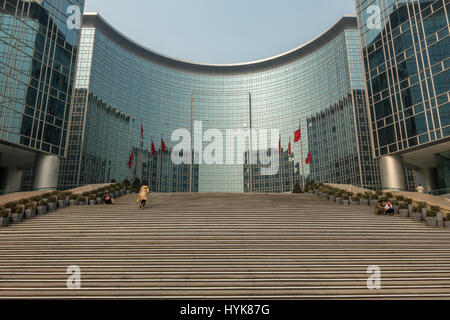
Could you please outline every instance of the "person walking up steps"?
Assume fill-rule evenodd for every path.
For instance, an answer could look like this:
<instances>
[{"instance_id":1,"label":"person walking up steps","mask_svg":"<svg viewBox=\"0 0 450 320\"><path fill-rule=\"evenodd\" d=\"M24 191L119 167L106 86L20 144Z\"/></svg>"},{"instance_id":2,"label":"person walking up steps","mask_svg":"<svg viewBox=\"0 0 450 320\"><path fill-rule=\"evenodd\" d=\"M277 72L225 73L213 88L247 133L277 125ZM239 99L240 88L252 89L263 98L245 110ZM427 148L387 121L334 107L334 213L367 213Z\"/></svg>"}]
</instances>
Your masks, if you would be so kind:
<instances>
[{"instance_id":1,"label":"person walking up steps","mask_svg":"<svg viewBox=\"0 0 450 320\"><path fill-rule=\"evenodd\" d=\"M140 203L140 205L139 207L143 209L144 208L145 208L148 193L150 193L149 188L145 182L140 189L138 197L136 202Z\"/></svg>"}]
</instances>

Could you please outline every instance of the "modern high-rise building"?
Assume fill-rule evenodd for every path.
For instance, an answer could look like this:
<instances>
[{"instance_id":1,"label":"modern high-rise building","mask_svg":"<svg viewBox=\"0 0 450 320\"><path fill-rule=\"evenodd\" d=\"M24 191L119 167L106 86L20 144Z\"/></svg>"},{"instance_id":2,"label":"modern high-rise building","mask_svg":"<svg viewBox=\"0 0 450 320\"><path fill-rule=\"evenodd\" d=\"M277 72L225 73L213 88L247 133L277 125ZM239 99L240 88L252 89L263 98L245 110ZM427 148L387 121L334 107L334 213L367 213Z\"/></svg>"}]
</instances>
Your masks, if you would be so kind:
<instances>
[{"instance_id":1,"label":"modern high-rise building","mask_svg":"<svg viewBox=\"0 0 450 320\"><path fill-rule=\"evenodd\" d=\"M85 13L83 20L67 157L61 164L59 187L65 189L85 184L137 178L148 181L152 190L159 192L282 192L291 190L293 184L311 180L353 184L374 189L380 186L378 164L373 159L367 112L365 85L357 19L353 16L345 16L325 32L309 42L283 54L263 60L229 65L202 64L171 58L143 47L120 33L96 13ZM228 164L207 164L201 153L194 151L194 163L174 165L170 153L178 144L170 139L176 129L187 129L195 141L201 137L200 150L206 150L211 142L207 138L208 129L225 134L229 130L279 130L276 146L268 151L269 156L276 152L279 162L279 170L270 175L262 174L263 167L253 162L256 155L249 151L251 139L235 139L242 146L243 154L232 151L236 158L242 157L244 163ZM294 142L294 133L300 126L301 142ZM225 141L216 141L226 152L230 152ZM162 140L168 151L162 152ZM152 153L152 141L155 147Z\"/></svg>"},{"instance_id":2,"label":"modern high-rise building","mask_svg":"<svg viewBox=\"0 0 450 320\"><path fill-rule=\"evenodd\" d=\"M82 13L85 0L38 0L34 1L0 0L0 193L19 191L25 179L24 172L29 172L28 176L32 175L28 188L38 190L56 188L59 169L60 159L65 156L67 148L66 144L75 71L80 29L69 27L76 23L68 20L75 18L73 14Z\"/></svg>"},{"instance_id":3,"label":"modern high-rise building","mask_svg":"<svg viewBox=\"0 0 450 320\"><path fill-rule=\"evenodd\" d=\"M415 171L417 183L421 183L428 191L437 190L436 193L450 193L450 105L449 101L450 77L450 48L449 25L450 4L448 0L356 0L357 10L367 82L369 117L373 142L373 153L380 165L382 187L392 189L403 189L407 188L404 172L406 167Z\"/></svg>"}]
</instances>

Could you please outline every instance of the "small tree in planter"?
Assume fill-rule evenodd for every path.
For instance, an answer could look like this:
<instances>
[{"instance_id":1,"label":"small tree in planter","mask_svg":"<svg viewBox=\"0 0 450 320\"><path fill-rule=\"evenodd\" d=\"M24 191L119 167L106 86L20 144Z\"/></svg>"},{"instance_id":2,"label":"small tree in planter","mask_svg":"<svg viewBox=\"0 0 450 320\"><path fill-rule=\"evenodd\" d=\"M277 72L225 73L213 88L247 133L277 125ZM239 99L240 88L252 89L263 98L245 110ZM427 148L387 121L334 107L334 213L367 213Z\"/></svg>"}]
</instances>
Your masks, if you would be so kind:
<instances>
[{"instance_id":1,"label":"small tree in planter","mask_svg":"<svg viewBox=\"0 0 450 320\"><path fill-rule=\"evenodd\" d=\"M369 196L369 205L372 206L376 206L378 204L379 200L378 196L376 194L370 193Z\"/></svg>"},{"instance_id":2,"label":"small tree in planter","mask_svg":"<svg viewBox=\"0 0 450 320\"><path fill-rule=\"evenodd\" d=\"M440 227L441 227L445 226L443 216L441 212L440 213L441 208L438 206L430 206L430 211L434 214L435 214L437 226Z\"/></svg>"},{"instance_id":3,"label":"small tree in planter","mask_svg":"<svg viewBox=\"0 0 450 320\"><path fill-rule=\"evenodd\" d=\"M413 204L412 199L408 198L404 198L404 202L407 206L409 213L410 217L412 214L414 209L414 205Z\"/></svg>"},{"instance_id":4,"label":"small tree in planter","mask_svg":"<svg viewBox=\"0 0 450 320\"><path fill-rule=\"evenodd\" d=\"M32 202L28 202L25 209L25 218L27 219L31 219L35 217L36 210L36 206Z\"/></svg>"},{"instance_id":5,"label":"small tree in planter","mask_svg":"<svg viewBox=\"0 0 450 320\"><path fill-rule=\"evenodd\" d=\"M57 203L57 199L56 196L51 196L48 201L47 206L49 211L53 211L56 210Z\"/></svg>"},{"instance_id":6,"label":"small tree in planter","mask_svg":"<svg viewBox=\"0 0 450 320\"><path fill-rule=\"evenodd\" d=\"M89 202L90 193L88 192L83 192L83 194L82 194L84 198L84 203L88 204Z\"/></svg>"},{"instance_id":7,"label":"small tree in planter","mask_svg":"<svg viewBox=\"0 0 450 320\"><path fill-rule=\"evenodd\" d=\"M402 202L403 203L399 204L399 215L402 217L407 217L409 216L409 212L408 207L406 203Z\"/></svg>"},{"instance_id":8,"label":"small tree in planter","mask_svg":"<svg viewBox=\"0 0 450 320\"><path fill-rule=\"evenodd\" d=\"M342 194L341 192L337 192L336 195L336 196L335 200L337 204L341 204L342 202Z\"/></svg>"},{"instance_id":9,"label":"small tree in planter","mask_svg":"<svg viewBox=\"0 0 450 320\"><path fill-rule=\"evenodd\" d=\"M103 192L98 192L96 195L96 203L99 204L103 203L103 199L104 195Z\"/></svg>"},{"instance_id":10,"label":"small tree in planter","mask_svg":"<svg viewBox=\"0 0 450 320\"><path fill-rule=\"evenodd\" d=\"M360 205L367 206L369 205L369 196L368 194L364 194L363 196L362 194L359 200Z\"/></svg>"},{"instance_id":11,"label":"small tree in planter","mask_svg":"<svg viewBox=\"0 0 450 320\"><path fill-rule=\"evenodd\" d=\"M5 206L4 210L9 214L7 215L11 215L14 209L18 204L18 202L8 202L10 203L6 203Z\"/></svg>"},{"instance_id":12,"label":"small tree in planter","mask_svg":"<svg viewBox=\"0 0 450 320\"><path fill-rule=\"evenodd\" d=\"M399 212L399 205L398 201L394 199L394 200L391 201L392 204L394 209L394 214L398 214Z\"/></svg>"},{"instance_id":13,"label":"small tree in planter","mask_svg":"<svg viewBox=\"0 0 450 320\"><path fill-rule=\"evenodd\" d=\"M385 195L385 198L386 196L388 200L392 202L394 200L393 195L391 192L387 192Z\"/></svg>"},{"instance_id":14,"label":"small tree in planter","mask_svg":"<svg viewBox=\"0 0 450 320\"><path fill-rule=\"evenodd\" d=\"M427 210L426 217L425 216L425 221L426 225L430 226L431 227L437 227L437 225L436 212L430 211L432 210Z\"/></svg>"},{"instance_id":15,"label":"small tree in planter","mask_svg":"<svg viewBox=\"0 0 450 320\"><path fill-rule=\"evenodd\" d=\"M295 184L293 187L292 193L297 193L295 194L302 193L301 188L299 184Z\"/></svg>"},{"instance_id":16,"label":"small tree in planter","mask_svg":"<svg viewBox=\"0 0 450 320\"><path fill-rule=\"evenodd\" d=\"M445 220L445 226L446 228L450 228L450 213L447 213Z\"/></svg>"},{"instance_id":17,"label":"small tree in planter","mask_svg":"<svg viewBox=\"0 0 450 320\"><path fill-rule=\"evenodd\" d=\"M413 208L413 211L412 215L411 215L414 221L423 221L423 217L422 208L421 208L417 206Z\"/></svg>"},{"instance_id":18,"label":"small tree in planter","mask_svg":"<svg viewBox=\"0 0 450 320\"><path fill-rule=\"evenodd\" d=\"M69 204L71 206L77 205L78 203L79 196L74 194L73 193L70 197Z\"/></svg>"},{"instance_id":19,"label":"small tree in planter","mask_svg":"<svg viewBox=\"0 0 450 320\"><path fill-rule=\"evenodd\" d=\"M345 205L349 205L349 197L346 193L344 196L343 194L342 200L342 204Z\"/></svg>"},{"instance_id":20,"label":"small tree in planter","mask_svg":"<svg viewBox=\"0 0 450 320\"><path fill-rule=\"evenodd\" d=\"M331 190L327 192L328 194L328 199L331 201L335 201L336 199L336 191L332 190Z\"/></svg>"},{"instance_id":21,"label":"small tree in planter","mask_svg":"<svg viewBox=\"0 0 450 320\"><path fill-rule=\"evenodd\" d=\"M427 203L423 201L419 202L417 203L419 204L417 204L420 209L421 207L422 212L424 216L426 215L428 210L427 209Z\"/></svg>"},{"instance_id":22,"label":"small tree in planter","mask_svg":"<svg viewBox=\"0 0 450 320\"><path fill-rule=\"evenodd\" d=\"M23 220L24 212L23 207L19 205L17 205L14 209L11 215L11 219L13 223L18 223L22 221Z\"/></svg>"},{"instance_id":23,"label":"small tree in planter","mask_svg":"<svg viewBox=\"0 0 450 320\"><path fill-rule=\"evenodd\" d=\"M141 186L141 182L139 178L136 178L133 183L132 186L132 191L136 193L139 192Z\"/></svg>"},{"instance_id":24,"label":"small tree in planter","mask_svg":"<svg viewBox=\"0 0 450 320\"><path fill-rule=\"evenodd\" d=\"M360 201L359 197L357 196L353 196L352 199L352 205L358 205L360 204L359 200Z\"/></svg>"},{"instance_id":25,"label":"small tree in planter","mask_svg":"<svg viewBox=\"0 0 450 320\"><path fill-rule=\"evenodd\" d=\"M96 203L96 194L91 194L89 197L89 205L95 205Z\"/></svg>"},{"instance_id":26,"label":"small tree in planter","mask_svg":"<svg viewBox=\"0 0 450 320\"><path fill-rule=\"evenodd\" d=\"M9 214L4 208L0 208L0 227L2 227L7 226L10 219L10 215Z\"/></svg>"},{"instance_id":27,"label":"small tree in planter","mask_svg":"<svg viewBox=\"0 0 450 320\"><path fill-rule=\"evenodd\" d=\"M85 201L85 197L83 196L79 196L77 200L78 200L78 205L86 205L87 203Z\"/></svg>"},{"instance_id":28,"label":"small tree in planter","mask_svg":"<svg viewBox=\"0 0 450 320\"><path fill-rule=\"evenodd\" d=\"M37 210L38 214L45 214L47 213L48 205L47 201L45 200L40 200L38 203Z\"/></svg>"},{"instance_id":29,"label":"small tree in planter","mask_svg":"<svg viewBox=\"0 0 450 320\"><path fill-rule=\"evenodd\" d=\"M381 199L383 195L383 191L382 190L378 190L377 189L376 194L379 200L381 200Z\"/></svg>"},{"instance_id":30,"label":"small tree in planter","mask_svg":"<svg viewBox=\"0 0 450 320\"><path fill-rule=\"evenodd\" d=\"M59 208L64 208L66 206L65 199L66 195L63 193L59 193L57 197L58 201L57 202Z\"/></svg>"}]
</instances>

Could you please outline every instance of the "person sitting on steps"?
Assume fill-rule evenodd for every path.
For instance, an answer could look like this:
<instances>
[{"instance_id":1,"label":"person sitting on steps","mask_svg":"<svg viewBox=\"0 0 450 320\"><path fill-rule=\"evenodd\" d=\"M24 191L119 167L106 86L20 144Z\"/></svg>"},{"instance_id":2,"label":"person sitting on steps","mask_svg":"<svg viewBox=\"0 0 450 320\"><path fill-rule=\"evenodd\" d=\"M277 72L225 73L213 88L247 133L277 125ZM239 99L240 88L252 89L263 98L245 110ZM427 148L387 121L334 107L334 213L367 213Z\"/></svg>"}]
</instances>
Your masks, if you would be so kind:
<instances>
[{"instance_id":1,"label":"person sitting on steps","mask_svg":"<svg viewBox=\"0 0 450 320\"><path fill-rule=\"evenodd\" d=\"M389 214L390 215L394 214L394 208L390 201L387 201L386 205L385 206L385 214Z\"/></svg>"},{"instance_id":2,"label":"person sitting on steps","mask_svg":"<svg viewBox=\"0 0 450 320\"><path fill-rule=\"evenodd\" d=\"M104 199L104 204L114 204L114 200L113 199L108 192L107 194L106 192Z\"/></svg>"}]
</instances>

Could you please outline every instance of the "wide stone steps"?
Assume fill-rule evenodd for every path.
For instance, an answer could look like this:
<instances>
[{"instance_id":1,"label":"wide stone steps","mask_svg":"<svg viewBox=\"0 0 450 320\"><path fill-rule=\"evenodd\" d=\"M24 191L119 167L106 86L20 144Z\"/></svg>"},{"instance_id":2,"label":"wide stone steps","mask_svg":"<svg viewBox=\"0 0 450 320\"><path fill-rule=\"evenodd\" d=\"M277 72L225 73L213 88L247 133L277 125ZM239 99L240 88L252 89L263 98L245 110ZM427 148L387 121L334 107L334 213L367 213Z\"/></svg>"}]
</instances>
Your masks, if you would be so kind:
<instances>
[{"instance_id":1,"label":"wide stone steps","mask_svg":"<svg viewBox=\"0 0 450 320\"><path fill-rule=\"evenodd\" d=\"M151 209L139 210L133 194L120 199L115 206L75 206L56 211L0 230L0 298L135 298L229 299L387 298L421 298L425 299L450 298L450 230L430 228L406 218L375 216L371 207L350 206L346 207L323 201L314 195L268 194L152 194L150 200ZM366 285L369 265L377 265L381 268L382 290L369 290ZM71 290L67 288L67 266L77 265L81 270L81 289Z\"/></svg>"}]
</instances>

